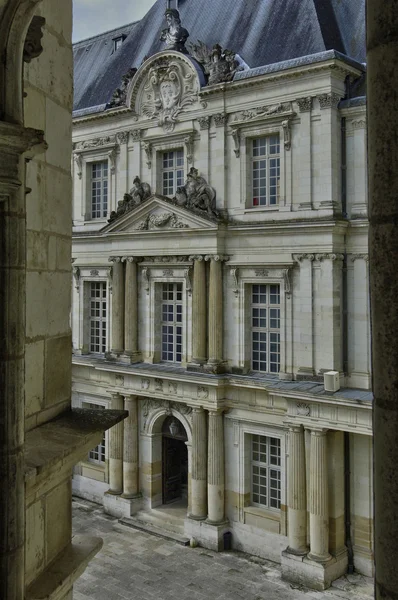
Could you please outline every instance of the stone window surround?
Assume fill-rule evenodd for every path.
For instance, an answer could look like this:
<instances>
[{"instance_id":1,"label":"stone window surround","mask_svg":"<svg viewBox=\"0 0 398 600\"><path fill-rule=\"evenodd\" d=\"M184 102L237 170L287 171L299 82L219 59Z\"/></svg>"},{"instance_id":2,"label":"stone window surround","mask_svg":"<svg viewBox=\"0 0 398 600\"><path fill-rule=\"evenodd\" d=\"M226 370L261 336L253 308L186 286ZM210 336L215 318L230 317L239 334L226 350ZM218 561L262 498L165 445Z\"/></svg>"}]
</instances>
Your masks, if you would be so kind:
<instances>
[{"instance_id":1,"label":"stone window surround","mask_svg":"<svg viewBox=\"0 0 398 600\"><path fill-rule=\"evenodd\" d=\"M280 285L280 374L286 374L286 366L290 361L287 360L288 347L292 348L292 328L288 326L288 316L291 311L290 289L286 286L286 272L294 265L283 265L277 266L259 265L251 267L240 268L236 265L228 265L236 270L237 283L238 321L239 325L238 330L238 346L239 350L238 363L238 367L245 372L251 371L251 323L250 319L251 313L251 286L254 284L261 284L266 285L275 284ZM255 272L263 272L269 272L259 276Z\"/></svg>"},{"instance_id":2,"label":"stone window surround","mask_svg":"<svg viewBox=\"0 0 398 600\"><path fill-rule=\"evenodd\" d=\"M191 321L192 307L192 303L190 291L187 287L186 277L184 272L187 267L172 267L173 276L164 275L163 271L169 268L169 264L162 267L145 267L147 276L149 280L145 285L149 286L149 296L148 300L149 310L149 323L147 345L149 356L144 362L155 363L162 363L161 358L161 294L162 288L161 284L166 283L182 283L183 312L182 329L182 362L178 365L184 368L189 361L191 353L190 346L191 348L192 337L189 327ZM142 268L141 270L141 282L143 279Z\"/></svg>"},{"instance_id":3,"label":"stone window surround","mask_svg":"<svg viewBox=\"0 0 398 600\"><path fill-rule=\"evenodd\" d=\"M96 282L105 282L107 285L107 314L108 312L106 333L107 339L107 350L109 352L111 327L111 286L110 267L97 267L92 266L88 267L79 267L79 274L78 285L74 286L79 295L78 300L78 327L75 333L76 345L75 352L78 354L91 354L89 351L90 324L89 313L89 288L91 283ZM91 275L91 271L96 271L99 275Z\"/></svg>"},{"instance_id":4,"label":"stone window surround","mask_svg":"<svg viewBox=\"0 0 398 600\"><path fill-rule=\"evenodd\" d=\"M281 115L277 121L239 125L238 129L239 135L240 172L241 186L241 206L244 210L244 213L271 212L286 211L290 210L291 202L290 182L292 177L292 169L291 152L285 147L284 140L284 128L281 121L286 121L286 115ZM256 138L272 136L270 135L279 135L280 145L280 173L279 204L274 206L265 206L253 207L251 198L252 196L252 158L251 141Z\"/></svg>"},{"instance_id":5,"label":"stone window surround","mask_svg":"<svg viewBox=\"0 0 398 600\"><path fill-rule=\"evenodd\" d=\"M142 142L147 145L147 165L151 172L151 186L152 190L163 190L162 175L162 153L168 151L173 151L181 149L184 151L184 182L191 166L194 166L194 159L195 155L194 150L194 137L196 134L196 129L183 130L185 131L176 132L167 135L166 139L164 135L160 136L148 137L143 138Z\"/></svg>"},{"instance_id":6,"label":"stone window surround","mask_svg":"<svg viewBox=\"0 0 398 600\"><path fill-rule=\"evenodd\" d=\"M108 213L116 209L116 192L115 187L116 183L115 168L116 153L118 149L118 144L113 144L108 146L102 146L98 148L88 148L75 151L75 156L79 156L81 163L80 167L75 166L75 173L78 176L76 181L80 181L80 191L82 200L81 207L81 212L84 222L103 224L107 223L107 217L92 219L91 214L91 177L90 172L92 163L99 162L108 162Z\"/></svg>"},{"instance_id":7,"label":"stone window surround","mask_svg":"<svg viewBox=\"0 0 398 600\"><path fill-rule=\"evenodd\" d=\"M281 478L281 507L287 505L286 461L287 447L287 439L285 430L271 424L248 422L245 420L237 418L232 412L225 415L225 418L232 420L234 429L236 429L234 445L237 445L238 459L235 463L238 471L237 479L239 487L238 498L239 521L244 525L245 519L245 512L254 512L257 514L269 519L282 521L282 513L281 509L277 509L263 508L257 505L251 505L251 500L247 501L251 496L251 443L252 435L258 435L266 437L272 437L280 439L281 449L281 462L280 466ZM284 534L282 524L281 522L281 534Z\"/></svg>"},{"instance_id":8,"label":"stone window surround","mask_svg":"<svg viewBox=\"0 0 398 600\"><path fill-rule=\"evenodd\" d=\"M73 403L74 407L81 408L90 408L87 406L93 404L103 406L104 409L110 409L110 403L109 399L95 396L90 394L73 392L73 395L75 399ZM104 473L104 481L108 483L109 471L109 465L108 461L109 455L109 429L105 433L105 463L103 464L93 462L88 459L80 461L79 465L84 468L85 467L99 472Z\"/></svg>"}]
</instances>

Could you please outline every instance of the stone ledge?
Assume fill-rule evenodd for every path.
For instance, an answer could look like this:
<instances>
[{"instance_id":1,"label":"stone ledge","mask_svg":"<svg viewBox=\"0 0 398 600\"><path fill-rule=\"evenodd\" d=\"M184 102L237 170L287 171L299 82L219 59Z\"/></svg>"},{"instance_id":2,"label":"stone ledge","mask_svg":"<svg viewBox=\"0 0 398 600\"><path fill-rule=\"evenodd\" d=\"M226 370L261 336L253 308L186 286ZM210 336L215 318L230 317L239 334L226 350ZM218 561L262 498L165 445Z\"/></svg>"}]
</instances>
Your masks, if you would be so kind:
<instances>
[{"instance_id":1,"label":"stone ledge","mask_svg":"<svg viewBox=\"0 0 398 600\"><path fill-rule=\"evenodd\" d=\"M111 410L72 409L63 414L56 419L46 423L26 433L25 440L25 481L29 482L54 466L60 466L71 467L82 459L89 450L100 443L104 431L109 429L128 416L127 411Z\"/></svg>"},{"instance_id":2,"label":"stone ledge","mask_svg":"<svg viewBox=\"0 0 398 600\"><path fill-rule=\"evenodd\" d=\"M101 550L103 542L101 538L85 536L75 536L72 541L66 548L41 574L28 588L25 596L25 600L58 600L64 597L67 592L71 589L74 583L84 571L92 558Z\"/></svg>"}]
</instances>

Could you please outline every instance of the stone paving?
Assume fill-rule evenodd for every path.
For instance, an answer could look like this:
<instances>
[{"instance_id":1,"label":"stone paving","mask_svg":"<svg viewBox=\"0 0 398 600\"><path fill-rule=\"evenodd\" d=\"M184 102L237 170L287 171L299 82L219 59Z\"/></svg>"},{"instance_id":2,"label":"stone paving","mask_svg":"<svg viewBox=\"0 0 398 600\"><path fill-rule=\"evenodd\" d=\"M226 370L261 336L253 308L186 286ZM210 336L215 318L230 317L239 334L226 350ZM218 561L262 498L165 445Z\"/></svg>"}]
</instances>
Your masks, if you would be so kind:
<instances>
[{"instance_id":1,"label":"stone paving","mask_svg":"<svg viewBox=\"0 0 398 600\"><path fill-rule=\"evenodd\" d=\"M334 587L324 592L317 592L282 582L279 565L262 559L235 552L218 553L202 548L192 549L164 539L119 525L117 519L104 514L102 508L95 504L76 498L73 504L74 534L100 535L104 541L103 549L92 561L74 587L74 600L264 600L325 600L369 600L373 597L371 580L358 575L347 576L334 583Z\"/></svg>"}]
</instances>

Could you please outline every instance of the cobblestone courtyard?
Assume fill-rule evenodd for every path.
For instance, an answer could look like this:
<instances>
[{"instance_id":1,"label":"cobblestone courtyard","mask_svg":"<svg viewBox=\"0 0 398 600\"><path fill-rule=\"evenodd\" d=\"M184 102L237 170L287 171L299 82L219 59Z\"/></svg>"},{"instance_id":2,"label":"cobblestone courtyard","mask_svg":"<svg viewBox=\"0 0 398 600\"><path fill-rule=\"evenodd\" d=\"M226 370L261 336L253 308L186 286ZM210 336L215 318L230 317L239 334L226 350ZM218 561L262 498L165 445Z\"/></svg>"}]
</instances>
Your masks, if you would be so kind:
<instances>
[{"instance_id":1,"label":"cobblestone courtyard","mask_svg":"<svg viewBox=\"0 0 398 600\"><path fill-rule=\"evenodd\" d=\"M324 592L317 592L300 588L281 581L279 565L235 552L216 553L202 548L191 549L155 536L119 525L118 520L105 514L99 506L76 498L73 507L74 534L100 535L104 541L103 549L93 560L74 588L74 600L209 600L288 600L335 599L368 600L373 597L371 580L358 575L348 576L335 582L333 588Z\"/></svg>"}]
</instances>

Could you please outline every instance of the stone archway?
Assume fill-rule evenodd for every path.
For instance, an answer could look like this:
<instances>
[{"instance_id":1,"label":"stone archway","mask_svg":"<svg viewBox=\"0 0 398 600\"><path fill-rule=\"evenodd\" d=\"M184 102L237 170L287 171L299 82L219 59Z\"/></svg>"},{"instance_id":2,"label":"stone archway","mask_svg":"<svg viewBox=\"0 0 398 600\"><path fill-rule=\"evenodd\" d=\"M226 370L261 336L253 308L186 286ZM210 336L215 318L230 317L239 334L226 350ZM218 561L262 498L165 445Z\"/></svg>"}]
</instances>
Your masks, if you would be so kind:
<instances>
[{"instance_id":1,"label":"stone archway","mask_svg":"<svg viewBox=\"0 0 398 600\"><path fill-rule=\"evenodd\" d=\"M189 514L191 507L191 457L192 427L190 419L190 407L181 404L184 414L179 410L179 406L168 407L160 406L155 400L153 401L154 409L148 413L144 427L141 450L142 460L141 466L142 478L142 491L144 499L144 503L147 508L155 508L163 505L164 501L163 454L163 426L171 416L177 421L181 429L186 435L186 442L181 435L180 440L186 447L188 465L186 481L187 481L187 511Z\"/></svg>"}]
</instances>

